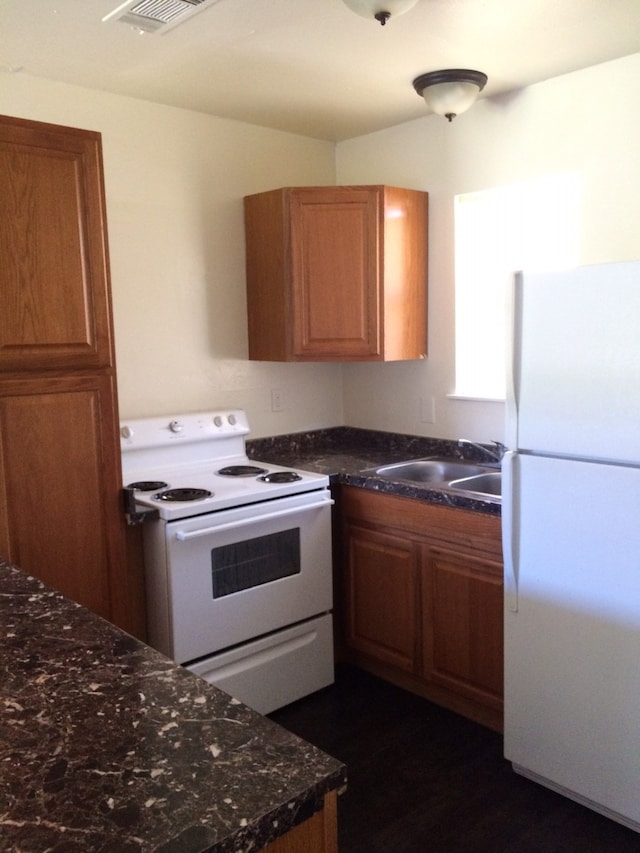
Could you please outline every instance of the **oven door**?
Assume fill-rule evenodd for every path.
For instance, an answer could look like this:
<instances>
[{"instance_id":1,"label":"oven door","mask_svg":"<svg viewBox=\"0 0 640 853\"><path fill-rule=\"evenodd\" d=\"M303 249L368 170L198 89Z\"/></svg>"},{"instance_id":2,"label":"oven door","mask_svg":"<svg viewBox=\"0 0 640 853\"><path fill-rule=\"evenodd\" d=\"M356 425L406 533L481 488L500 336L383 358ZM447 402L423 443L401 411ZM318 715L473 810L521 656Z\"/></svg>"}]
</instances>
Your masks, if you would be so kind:
<instances>
[{"instance_id":1,"label":"oven door","mask_svg":"<svg viewBox=\"0 0 640 853\"><path fill-rule=\"evenodd\" d=\"M332 609L331 512L332 501L328 490L320 490L171 522L155 522L146 526L151 540L145 554L146 561L150 644L180 663L191 662Z\"/></svg>"}]
</instances>

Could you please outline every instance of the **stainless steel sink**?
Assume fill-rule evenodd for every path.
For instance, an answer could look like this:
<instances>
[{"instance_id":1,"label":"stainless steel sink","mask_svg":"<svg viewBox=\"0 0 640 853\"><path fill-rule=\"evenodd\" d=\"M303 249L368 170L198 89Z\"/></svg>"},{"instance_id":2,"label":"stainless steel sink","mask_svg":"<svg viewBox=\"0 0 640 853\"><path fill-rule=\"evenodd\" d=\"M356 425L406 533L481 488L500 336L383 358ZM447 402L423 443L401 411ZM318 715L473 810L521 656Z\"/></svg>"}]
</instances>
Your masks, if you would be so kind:
<instances>
[{"instance_id":1,"label":"stainless steel sink","mask_svg":"<svg viewBox=\"0 0 640 853\"><path fill-rule=\"evenodd\" d=\"M371 470L377 476L392 480L407 480L412 482L433 483L442 483L483 474L487 469L475 463L462 460L441 458L430 458L385 465Z\"/></svg>"},{"instance_id":2,"label":"stainless steel sink","mask_svg":"<svg viewBox=\"0 0 640 853\"><path fill-rule=\"evenodd\" d=\"M363 471L366 475L379 477L389 480L416 484L431 485L436 488L480 497L497 503L501 498L501 472L489 466L455 458L437 457L429 457L385 465Z\"/></svg>"},{"instance_id":3,"label":"stainless steel sink","mask_svg":"<svg viewBox=\"0 0 640 853\"><path fill-rule=\"evenodd\" d=\"M501 497L501 472L487 472L474 476L464 478L450 482L451 488L469 493L496 496Z\"/></svg>"}]
</instances>

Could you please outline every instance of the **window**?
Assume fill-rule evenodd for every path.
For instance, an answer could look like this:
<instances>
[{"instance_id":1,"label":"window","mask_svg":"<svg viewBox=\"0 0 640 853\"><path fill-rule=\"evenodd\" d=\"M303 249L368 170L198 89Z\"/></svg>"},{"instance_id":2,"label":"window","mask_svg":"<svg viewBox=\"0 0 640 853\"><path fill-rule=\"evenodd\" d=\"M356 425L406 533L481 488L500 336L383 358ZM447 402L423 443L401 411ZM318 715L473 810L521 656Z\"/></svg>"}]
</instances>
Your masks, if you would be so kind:
<instances>
[{"instance_id":1,"label":"window","mask_svg":"<svg viewBox=\"0 0 640 853\"><path fill-rule=\"evenodd\" d=\"M578 255L579 180L576 174L561 174L507 187L460 195L455 197L455 284L456 384L454 396L504 400L506 371L505 358L508 324L507 310L509 293L514 272L520 270L535 271L566 268L576 266Z\"/></svg>"}]
</instances>

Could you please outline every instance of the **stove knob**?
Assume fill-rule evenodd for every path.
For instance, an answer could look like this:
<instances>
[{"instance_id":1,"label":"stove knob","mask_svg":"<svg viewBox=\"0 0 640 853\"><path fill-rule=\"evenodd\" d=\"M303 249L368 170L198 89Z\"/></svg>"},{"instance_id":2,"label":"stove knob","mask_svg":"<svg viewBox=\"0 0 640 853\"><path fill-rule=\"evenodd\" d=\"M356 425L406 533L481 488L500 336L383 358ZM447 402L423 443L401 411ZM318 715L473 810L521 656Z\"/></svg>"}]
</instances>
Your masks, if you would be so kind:
<instances>
[{"instance_id":1,"label":"stove knob","mask_svg":"<svg viewBox=\"0 0 640 853\"><path fill-rule=\"evenodd\" d=\"M170 422L169 427L170 431L174 433L179 433L183 430L183 426L179 421L175 420L174 420Z\"/></svg>"},{"instance_id":2,"label":"stove knob","mask_svg":"<svg viewBox=\"0 0 640 853\"><path fill-rule=\"evenodd\" d=\"M218 415L214 417L213 421L215 425L215 426L220 427L222 426L222 418Z\"/></svg>"},{"instance_id":3,"label":"stove knob","mask_svg":"<svg viewBox=\"0 0 640 853\"><path fill-rule=\"evenodd\" d=\"M130 439L133 435L134 433L130 426L125 425L123 426L122 426L120 431L121 435L124 439Z\"/></svg>"},{"instance_id":4,"label":"stove knob","mask_svg":"<svg viewBox=\"0 0 640 853\"><path fill-rule=\"evenodd\" d=\"M234 414L230 414L228 417L228 420L231 425L235 425L236 423L236 418Z\"/></svg>"}]
</instances>

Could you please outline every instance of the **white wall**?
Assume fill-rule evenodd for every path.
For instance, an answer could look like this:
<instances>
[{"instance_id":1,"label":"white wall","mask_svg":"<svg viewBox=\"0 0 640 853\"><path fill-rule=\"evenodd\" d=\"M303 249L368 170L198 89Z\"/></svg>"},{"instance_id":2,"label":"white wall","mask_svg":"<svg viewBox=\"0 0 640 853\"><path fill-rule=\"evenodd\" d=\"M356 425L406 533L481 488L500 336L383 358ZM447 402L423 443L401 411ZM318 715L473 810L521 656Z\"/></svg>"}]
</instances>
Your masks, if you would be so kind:
<instances>
[{"instance_id":1,"label":"white wall","mask_svg":"<svg viewBox=\"0 0 640 853\"><path fill-rule=\"evenodd\" d=\"M453 200L455 194L503 185L559 170L579 170L584 185L581 263L640 258L640 114L640 53L636 55L542 83L505 98L481 101L451 124L434 115L336 145L182 110L31 78L22 74L0 74L0 113L99 130L103 138L121 416L130 417L233 405L247 408L255 437L340 424L438 436L501 439L504 407L499 403L450 400L454 377ZM430 191L430 352L424 362L340 365L259 364L247 361L242 195L282 185L335 183L342 183L387 183ZM283 390L287 409L271 413L270 389ZM435 424L423 421L420 400L435 400Z\"/></svg>"},{"instance_id":2,"label":"white wall","mask_svg":"<svg viewBox=\"0 0 640 853\"><path fill-rule=\"evenodd\" d=\"M478 440L500 439L503 434L503 403L461 401L448 398L454 387L454 311L453 200L456 194L501 186L553 172L578 171L582 182L582 201L580 263L640 259L640 133L640 53L635 55L541 83L505 98L482 99L468 112L450 123L433 115L391 129L340 143L337 148L337 183L385 183L430 191L429 334L429 358L423 362L348 365L344 370L345 421L351 425L446 437L467 437ZM422 421L420 398L435 399L436 424Z\"/></svg>"},{"instance_id":3,"label":"white wall","mask_svg":"<svg viewBox=\"0 0 640 853\"><path fill-rule=\"evenodd\" d=\"M120 408L121 418L234 406L246 408L255 437L343 423L341 365L264 364L247 361L247 347L242 196L283 185L335 184L334 144L192 112L46 81L20 74L0 74L0 113L100 131L103 144ZM280 413L271 412L271 388L283 391L286 409Z\"/></svg>"}]
</instances>

